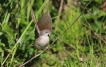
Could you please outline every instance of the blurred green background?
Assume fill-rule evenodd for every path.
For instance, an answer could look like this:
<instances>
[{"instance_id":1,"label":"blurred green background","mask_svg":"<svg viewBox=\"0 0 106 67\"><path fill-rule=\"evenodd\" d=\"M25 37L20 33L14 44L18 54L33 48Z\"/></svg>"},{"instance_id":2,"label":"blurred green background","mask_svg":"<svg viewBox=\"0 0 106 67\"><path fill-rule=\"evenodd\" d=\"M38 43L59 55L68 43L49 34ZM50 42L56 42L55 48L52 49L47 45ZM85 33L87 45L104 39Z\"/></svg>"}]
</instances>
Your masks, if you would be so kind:
<instances>
[{"instance_id":1,"label":"blurred green background","mask_svg":"<svg viewBox=\"0 0 106 67\"><path fill-rule=\"evenodd\" d=\"M75 21L77 17L81 14L81 17L57 40L54 44L50 46L49 50L48 50L24 66L27 67L106 67L106 14L104 10L103 12L103 6L104 2L101 1L103 0L92 0L92 1L82 14L81 13L85 6L90 0L0 0L0 63L1 67L17 67L21 65L25 62L31 58L35 55L37 51L33 44L36 39L33 37L37 34L34 33L35 27L35 25L31 16L30 10L33 8L37 21L41 15L47 11L49 11L51 15L53 23L52 24L53 31L50 37L51 41L50 43L52 43L56 38L58 36L63 32L71 25L73 21ZM7 56L8 57L6 61L4 62Z\"/></svg>"}]
</instances>

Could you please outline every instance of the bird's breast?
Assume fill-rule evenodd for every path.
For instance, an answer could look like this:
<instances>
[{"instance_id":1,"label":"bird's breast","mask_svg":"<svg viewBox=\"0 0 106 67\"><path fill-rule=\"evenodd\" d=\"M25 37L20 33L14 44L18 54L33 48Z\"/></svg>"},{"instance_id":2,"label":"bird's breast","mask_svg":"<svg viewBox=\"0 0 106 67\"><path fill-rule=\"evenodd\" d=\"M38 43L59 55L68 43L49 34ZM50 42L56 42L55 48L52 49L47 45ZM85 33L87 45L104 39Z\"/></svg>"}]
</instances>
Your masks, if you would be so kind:
<instances>
[{"instance_id":1,"label":"bird's breast","mask_svg":"<svg viewBox=\"0 0 106 67\"><path fill-rule=\"evenodd\" d=\"M37 38L35 42L35 47L39 49L42 49L46 47L49 42L49 37L47 36L41 36Z\"/></svg>"}]
</instances>

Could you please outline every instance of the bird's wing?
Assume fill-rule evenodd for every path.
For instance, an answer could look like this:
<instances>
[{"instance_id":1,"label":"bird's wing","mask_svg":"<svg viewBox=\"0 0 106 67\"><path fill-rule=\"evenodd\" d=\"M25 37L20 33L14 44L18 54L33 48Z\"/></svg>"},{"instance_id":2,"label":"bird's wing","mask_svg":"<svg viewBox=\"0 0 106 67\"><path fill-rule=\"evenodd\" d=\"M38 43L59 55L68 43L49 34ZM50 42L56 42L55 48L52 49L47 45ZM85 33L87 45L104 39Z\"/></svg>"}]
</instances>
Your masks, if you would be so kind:
<instances>
[{"instance_id":1,"label":"bird's wing","mask_svg":"<svg viewBox=\"0 0 106 67\"><path fill-rule=\"evenodd\" d=\"M50 34L52 31L52 19L49 12L47 12L41 16L37 23L39 30L40 31L45 30L49 30Z\"/></svg>"}]
</instances>

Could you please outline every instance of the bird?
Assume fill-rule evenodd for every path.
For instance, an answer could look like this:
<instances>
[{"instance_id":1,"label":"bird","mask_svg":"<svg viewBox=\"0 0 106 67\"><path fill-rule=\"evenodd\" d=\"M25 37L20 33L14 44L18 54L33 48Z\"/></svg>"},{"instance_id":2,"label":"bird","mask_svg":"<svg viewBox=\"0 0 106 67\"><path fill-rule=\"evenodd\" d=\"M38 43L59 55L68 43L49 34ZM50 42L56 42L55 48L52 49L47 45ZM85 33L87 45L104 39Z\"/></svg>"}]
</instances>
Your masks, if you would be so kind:
<instances>
[{"instance_id":1,"label":"bird","mask_svg":"<svg viewBox=\"0 0 106 67\"><path fill-rule=\"evenodd\" d=\"M36 38L34 45L37 49L43 49L47 47L50 41L49 35L50 36L52 32L52 20L51 16L49 12L45 12L47 13L42 14L38 21L39 22L36 22L36 18L35 17L34 12L35 11L31 10L31 14L35 24L36 28L36 35L38 35L34 38Z\"/></svg>"}]
</instances>

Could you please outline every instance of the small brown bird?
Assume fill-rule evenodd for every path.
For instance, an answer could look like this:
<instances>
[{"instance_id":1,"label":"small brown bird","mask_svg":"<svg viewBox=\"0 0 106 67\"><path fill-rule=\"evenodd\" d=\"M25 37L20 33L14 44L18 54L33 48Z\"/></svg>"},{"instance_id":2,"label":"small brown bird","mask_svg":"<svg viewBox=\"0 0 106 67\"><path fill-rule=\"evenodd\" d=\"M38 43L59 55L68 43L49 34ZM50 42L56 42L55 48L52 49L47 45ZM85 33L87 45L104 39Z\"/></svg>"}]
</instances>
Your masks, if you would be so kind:
<instances>
[{"instance_id":1,"label":"small brown bird","mask_svg":"<svg viewBox=\"0 0 106 67\"><path fill-rule=\"evenodd\" d=\"M38 35L37 40L36 38L35 44L34 44L37 49L42 49L46 48L50 40L49 37L52 31L52 19L49 12L46 13L41 16L37 23L36 22L36 21L33 10L31 10L31 12L35 25L36 23L36 28Z\"/></svg>"}]
</instances>

